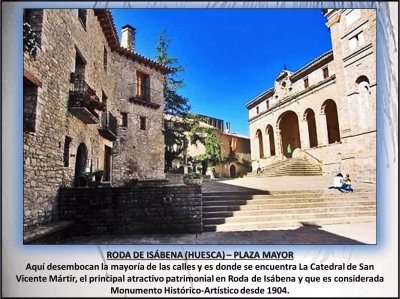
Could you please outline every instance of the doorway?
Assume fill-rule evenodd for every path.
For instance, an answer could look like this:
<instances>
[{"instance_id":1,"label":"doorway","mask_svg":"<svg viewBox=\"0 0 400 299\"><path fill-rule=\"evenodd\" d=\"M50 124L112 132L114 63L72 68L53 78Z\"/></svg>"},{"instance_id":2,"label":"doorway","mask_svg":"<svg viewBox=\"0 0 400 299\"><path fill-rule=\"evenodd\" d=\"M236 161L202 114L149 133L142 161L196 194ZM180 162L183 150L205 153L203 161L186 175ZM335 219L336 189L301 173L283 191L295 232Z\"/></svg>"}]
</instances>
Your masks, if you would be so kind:
<instances>
[{"instance_id":1,"label":"doorway","mask_svg":"<svg viewBox=\"0 0 400 299\"><path fill-rule=\"evenodd\" d=\"M235 165L231 165L230 168L230 177L232 178L236 178L236 169Z\"/></svg>"},{"instance_id":2,"label":"doorway","mask_svg":"<svg viewBox=\"0 0 400 299\"><path fill-rule=\"evenodd\" d=\"M87 158L88 153L86 145L83 143L81 143L78 148L77 150L75 168L74 180L74 184L75 186L79 186L81 185L79 180L82 173L85 171Z\"/></svg>"}]
</instances>

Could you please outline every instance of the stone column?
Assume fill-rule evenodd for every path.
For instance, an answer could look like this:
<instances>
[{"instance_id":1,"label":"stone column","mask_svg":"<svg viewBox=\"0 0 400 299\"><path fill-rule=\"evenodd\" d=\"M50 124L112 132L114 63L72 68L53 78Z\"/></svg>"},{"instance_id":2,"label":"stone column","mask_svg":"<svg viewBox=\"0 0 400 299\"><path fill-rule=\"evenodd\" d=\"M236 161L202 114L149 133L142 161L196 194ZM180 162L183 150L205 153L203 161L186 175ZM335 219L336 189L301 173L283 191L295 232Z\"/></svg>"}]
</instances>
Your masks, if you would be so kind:
<instances>
[{"instance_id":1,"label":"stone column","mask_svg":"<svg viewBox=\"0 0 400 299\"><path fill-rule=\"evenodd\" d=\"M320 113L318 120L317 132L318 140L318 145L327 145L329 144L328 133L327 125L326 114L323 112Z\"/></svg>"},{"instance_id":2,"label":"stone column","mask_svg":"<svg viewBox=\"0 0 400 299\"><path fill-rule=\"evenodd\" d=\"M264 156L267 158L271 156L270 143L269 132L268 134L266 130L265 132L264 151Z\"/></svg>"},{"instance_id":3,"label":"stone column","mask_svg":"<svg viewBox=\"0 0 400 299\"><path fill-rule=\"evenodd\" d=\"M306 118L305 118L301 121L300 122L300 133L301 139L300 137L301 143L301 147L302 149L306 149L310 148L310 140L309 136L308 123Z\"/></svg>"},{"instance_id":4,"label":"stone column","mask_svg":"<svg viewBox=\"0 0 400 299\"><path fill-rule=\"evenodd\" d=\"M283 155L282 148L281 131L280 129L276 128L275 133L276 131L275 142L276 146L275 148L276 154L278 157Z\"/></svg>"}]
</instances>

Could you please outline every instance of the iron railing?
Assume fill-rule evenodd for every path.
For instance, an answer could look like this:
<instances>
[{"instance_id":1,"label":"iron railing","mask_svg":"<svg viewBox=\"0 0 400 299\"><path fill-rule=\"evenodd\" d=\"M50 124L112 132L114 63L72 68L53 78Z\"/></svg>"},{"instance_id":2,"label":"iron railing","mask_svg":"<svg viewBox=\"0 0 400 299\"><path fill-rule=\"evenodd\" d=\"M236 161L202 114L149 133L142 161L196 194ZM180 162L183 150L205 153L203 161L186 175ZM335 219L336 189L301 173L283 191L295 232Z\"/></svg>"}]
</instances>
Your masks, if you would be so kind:
<instances>
[{"instance_id":1,"label":"iron railing","mask_svg":"<svg viewBox=\"0 0 400 299\"><path fill-rule=\"evenodd\" d=\"M110 139L112 141L116 139L118 130L117 131L118 126L118 122L116 116L115 118L111 112L103 112L101 116L101 121L100 130L106 132L107 134L106 138Z\"/></svg>"}]
</instances>

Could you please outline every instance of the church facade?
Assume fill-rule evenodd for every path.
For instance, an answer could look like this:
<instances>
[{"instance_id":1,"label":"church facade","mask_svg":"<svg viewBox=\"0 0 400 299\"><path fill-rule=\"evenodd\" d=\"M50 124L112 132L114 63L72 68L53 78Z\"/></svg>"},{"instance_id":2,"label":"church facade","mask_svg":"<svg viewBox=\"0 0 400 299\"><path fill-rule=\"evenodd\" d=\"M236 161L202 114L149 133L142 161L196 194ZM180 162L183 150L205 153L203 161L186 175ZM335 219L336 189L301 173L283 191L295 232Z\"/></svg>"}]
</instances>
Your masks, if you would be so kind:
<instances>
[{"instance_id":1,"label":"church facade","mask_svg":"<svg viewBox=\"0 0 400 299\"><path fill-rule=\"evenodd\" d=\"M372 9L323 9L324 14L327 19L326 25L331 29L332 50L324 53L295 72L284 70L278 75L273 86L256 97L246 104L249 114L252 165L254 171L258 162L265 168L272 164L294 157L301 157L321 166L323 173L327 175L334 175L338 172L350 173L355 180L366 182L376 182L376 21L376 12Z\"/></svg>"}]
</instances>

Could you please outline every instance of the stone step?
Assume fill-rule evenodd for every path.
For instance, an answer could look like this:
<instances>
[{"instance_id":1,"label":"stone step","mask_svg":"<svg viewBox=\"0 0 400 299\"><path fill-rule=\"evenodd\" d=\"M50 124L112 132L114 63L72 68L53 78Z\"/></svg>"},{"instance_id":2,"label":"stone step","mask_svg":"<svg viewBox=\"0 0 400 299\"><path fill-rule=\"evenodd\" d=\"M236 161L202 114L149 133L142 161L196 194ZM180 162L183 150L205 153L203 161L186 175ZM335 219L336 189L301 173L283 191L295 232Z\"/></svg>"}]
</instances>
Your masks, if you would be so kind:
<instances>
[{"instance_id":1,"label":"stone step","mask_svg":"<svg viewBox=\"0 0 400 299\"><path fill-rule=\"evenodd\" d=\"M327 224L342 224L353 223L376 222L376 216L361 216L349 217L345 217L341 217L305 219L300 219L288 221L287 220L275 221L254 222L240 223L229 223L218 225L208 224L204 225L204 231L208 232L215 231L221 232L226 231L250 231L257 230L280 229L288 229L292 228L301 227L305 225L312 225L319 226Z\"/></svg>"},{"instance_id":2,"label":"stone step","mask_svg":"<svg viewBox=\"0 0 400 299\"><path fill-rule=\"evenodd\" d=\"M303 212L297 214L281 213L265 216L252 216L230 217L203 218L203 225L213 224L236 223L240 223L272 221L284 221L282 220L291 221L308 220L323 218L340 218L349 217L372 216L376 216L376 209L368 211L347 211L339 212L341 211L327 212L322 211L318 212L312 212L308 213L303 211Z\"/></svg>"},{"instance_id":3,"label":"stone step","mask_svg":"<svg viewBox=\"0 0 400 299\"><path fill-rule=\"evenodd\" d=\"M340 207L334 206L327 206L323 207L319 206L308 207L290 208L279 207L263 209L240 210L236 211L203 211L203 219L214 219L223 217L228 220L232 217L236 218L238 220L244 217L263 216L268 217L271 215L280 215L284 214L286 215L308 213L319 214L317 213L350 212L376 211L376 205L353 205L351 206Z\"/></svg>"},{"instance_id":4,"label":"stone step","mask_svg":"<svg viewBox=\"0 0 400 299\"><path fill-rule=\"evenodd\" d=\"M269 199L292 198L310 198L308 197L317 198L347 198L368 197L372 197L376 194L371 192L344 193L338 191L329 193L288 193L258 194L242 194L220 195L202 195L203 201L222 200L220 199L227 200L247 200L264 199L269 200Z\"/></svg>"},{"instance_id":5,"label":"stone step","mask_svg":"<svg viewBox=\"0 0 400 299\"><path fill-rule=\"evenodd\" d=\"M261 204L243 205L239 206L235 205L208 206L203 206L203 215L209 212L221 212L244 211L255 210L278 209L294 209L299 208L322 207L336 207L341 206L345 207L364 206L371 206L376 207L376 203L372 201L368 200L359 200L355 202L351 201L345 202L336 201L322 202L311 202L283 203L271 203Z\"/></svg>"},{"instance_id":6,"label":"stone step","mask_svg":"<svg viewBox=\"0 0 400 299\"><path fill-rule=\"evenodd\" d=\"M323 190L319 189L315 190L290 190L268 191L264 190L248 191L226 191L204 192L202 194L203 198L211 196L251 196L270 195L274 195L276 196L281 195L285 195L285 196L289 195L312 194L313 196L316 194L326 194L339 195L344 194L336 189L328 189L328 187ZM363 189L358 189L354 192L345 194L352 195L362 194L366 193L371 194L375 194L375 190Z\"/></svg>"},{"instance_id":7,"label":"stone step","mask_svg":"<svg viewBox=\"0 0 400 299\"><path fill-rule=\"evenodd\" d=\"M264 198L247 200L245 199L232 199L208 200L203 200L203 207L212 206L237 206L248 205L248 206L252 205L267 204L280 204L282 205L294 203L312 203L331 202L333 198L325 197L307 197L305 198L272 198L266 199ZM337 205L339 205L343 202L355 202L362 201L375 202L375 198L365 197L338 197L334 199L342 201Z\"/></svg>"}]
</instances>

